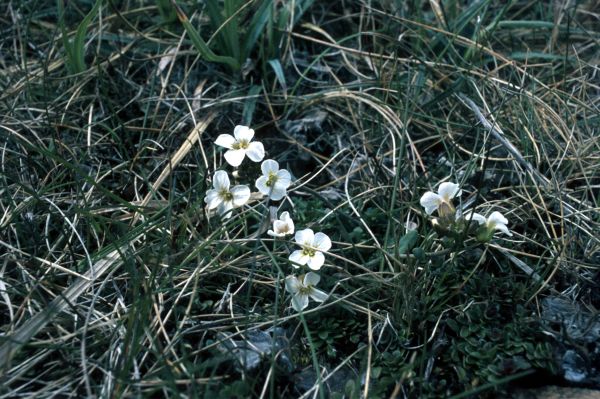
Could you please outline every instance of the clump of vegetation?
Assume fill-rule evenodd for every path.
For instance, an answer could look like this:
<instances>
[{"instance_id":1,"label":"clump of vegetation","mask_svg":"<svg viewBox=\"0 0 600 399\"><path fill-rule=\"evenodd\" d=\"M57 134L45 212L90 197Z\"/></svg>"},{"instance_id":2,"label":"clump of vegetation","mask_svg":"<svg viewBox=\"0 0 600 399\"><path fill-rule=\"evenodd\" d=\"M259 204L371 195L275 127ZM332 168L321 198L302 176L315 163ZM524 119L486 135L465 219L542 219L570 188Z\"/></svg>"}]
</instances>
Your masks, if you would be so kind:
<instances>
[{"instance_id":1,"label":"clump of vegetation","mask_svg":"<svg viewBox=\"0 0 600 399\"><path fill-rule=\"evenodd\" d=\"M561 303L596 306L599 259L599 128L596 71L598 16L589 3L553 7L527 0L500 4L490 1L371 2L169 1L131 3L99 0L78 2L10 2L0 6L4 36L0 80L0 182L0 343L1 395L47 397L68 393L80 396L319 397L355 398L500 396L537 373L589 385L600 378L564 369L565 347L571 359L587 358L583 347L572 342L592 342L586 334L572 341Z\"/></svg>"}]
</instances>

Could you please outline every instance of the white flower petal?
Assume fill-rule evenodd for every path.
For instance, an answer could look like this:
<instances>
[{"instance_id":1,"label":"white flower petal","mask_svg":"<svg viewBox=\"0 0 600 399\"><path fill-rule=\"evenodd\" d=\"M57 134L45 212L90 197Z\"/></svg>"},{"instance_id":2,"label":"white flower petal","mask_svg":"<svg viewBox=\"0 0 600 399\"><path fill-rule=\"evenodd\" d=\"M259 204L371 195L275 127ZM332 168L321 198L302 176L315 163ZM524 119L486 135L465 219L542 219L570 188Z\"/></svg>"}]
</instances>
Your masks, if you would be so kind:
<instances>
[{"instance_id":1,"label":"white flower petal","mask_svg":"<svg viewBox=\"0 0 600 399\"><path fill-rule=\"evenodd\" d=\"M307 245L311 246L313 245L314 235L314 231L309 228L306 229L298 231L295 235L295 239L296 243L303 245Z\"/></svg>"},{"instance_id":2,"label":"white flower petal","mask_svg":"<svg viewBox=\"0 0 600 399\"><path fill-rule=\"evenodd\" d=\"M285 212L282 212L279 218L279 220L286 222L291 221L291 219L290 215L288 211L283 211Z\"/></svg>"},{"instance_id":3,"label":"white flower petal","mask_svg":"<svg viewBox=\"0 0 600 399\"><path fill-rule=\"evenodd\" d=\"M263 174L267 177L268 177L270 173L277 173L279 169L279 165L277 161L270 159L266 159L268 160L263 161L261 165L261 170Z\"/></svg>"},{"instance_id":4,"label":"white flower petal","mask_svg":"<svg viewBox=\"0 0 600 399\"><path fill-rule=\"evenodd\" d=\"M277 172L277 183L283 186L287 189L291 183L291 177L290 173L286 170L282 169Z\"/></svg>"},{"instance_id":5,"label":"white flower petal","mask_svg":"<svg viewBox=\"0 0 600 399\"><path fill-rule=\"evenodd\" d=\"M221 170L214 172L213 181L213 187L217 190L229 190L230 182L229 178L226 171Z\"/></svg>"},{"instance_id":6,"label":"white flower petal","mask_svg":"<svg viewBox=\"0 0 600 399\"><path fill-rule=\"evenodd\" d=\"M293 225L291 229L289 223L280 220L276 220L273 224L274 232L280 236L284 236L293 233Z\"/></svg>"},{"instance_id":7,"label":"white flower petal","mask_svg":"<svg viewBox=\"0 0 600 399\"><path fill-rule=\"evenodd\" d=\"M420 199L420 204L424 207L427 214L430 215L437 209L441 201L441 197L439 195L432 192L426 192Z\"/></svg>"},{"instance_id":8,"label":"white flower petal","mask_svg":"<svg viewBox=\"0 0 600 399\"><path fill-rule=\"evenodd\" d=\"M504 224L496 224L494 227L494 229L500 231L505 234L509 236L513 236L513 234L509 231L508 227Z\"/></svg>"},{"instance_id":9,"label":"white flower petal","mask_svg":"<svg viewBox=\"0 0 600 399\"><path fill-rule=\"evenodd\" d=\"M491 225L492 226L498 225L499 224L506 225L508 224L508 220L499 212L498 211L494 211L487 219L487 223Z\"/></svg>"},{"instance_id":10,"label":"white flower petal","mask_svg":"<svg viewBox=\"0 0 600 399\"><path fill-rule=\"evenodd\" d=\"M309 259L309 257L305 255L304 255L302 250L296 250L289 256L289 260L294 263L292 263L293 266L297 268L301 265L305 265Z\"/></svg>"},{"instance_id":11,"label":"white flower petal","mask_svg":"<svg viewBox=\"0 0 600 399\"><path fill-rule=\"evenodd\" d=\"M321 232L315 234L313 242L313 248L314 248L320 251L327 251L331 248L332 244L330 238L325 234Z\"/></svg>"},{"instance_id":12,"label":"white flower petal","mask_svg":"<svg viewBox=\"0 0 600 399\"><path fill-rule=\"evenodd\" d=\"M254 136L254 130L249 128L249 127L241 125L237 125L234 129L234 135L238 142L243 140L248 142L251 141Z\"/></svg>"},{"instance_id":13,"label":"white flower petal","mask_svg":"<svg viewBox=\"0 0 600 399\"><path fill-rule=\"evenodd\" d=\"M317 274L312 272L307 272L309 273L306 273L302 282L305 287L312 286L316 286L319 282L321 277Z\"/></svg>"},{"instance_id":14,"label":"white flower petal","mask_svg":"<svg viewBox=\"0 0 600 399\"><path fill-rule=\"evenodd\" d=\"M502 232L507 235L512 236L512 234L507 227L508 221L499 211L495 211L488 217L487 221L487 225L489 229L497 230Z\"/></svg>"},{"instance_id":15,"label":"white flower petal","mask_svg":"<svg viewBox=\"0 0 600 399\"><path fill-rule=\"evenodd\" d=\"M304 294L297 294L292 297L292 307L298 312L303 310L307 307L309 302L308 295Z\"/></svg>"},{"instance_id":16,"label":"white flower petal","mask_svg":"<svg viewBox=\"0 0 600 399\"><path fill-rule=\"evenodd\" d=\"M246 151L243 149L239 149L237 150L229 150L225 152L224 156L228 164L232 166L237 167L241 164L245 156Z\"/></svg>"},{"instance_id":17,"label":"white flower petal","mask_svg":"<svg viewBox=\"0 0 600 399\"><path fill-rule=\"evenodd\" d=\"M457 184L449 182L443 182L445 183L441 183L438 189L438 193L444 200L448 202L449 201L455 197L461 194L462 192Z\"/></svg>"},{"instance_id":18,"label":"white flower petal","mask_svg":"<svg viewBox=\"0 0 600 399\"><path fill-rule=\"evenodd\" d=\"M301 286L301 282L299 280L296 276L290 275L285 278L285 285L286 291L287 291L292 294L296 293L300 290Z\"/></svg>"},{"instance_id":19,"label":"white flower petal","mask_svg":"<svg viewBox=\"0 0 600 399\"><path fill-rule=\"evenodd\" d=\"M218 190L212 189L207 191L204 200L207 204L207 208L210 210L216 208L222 201L222 200L219 195Z\"/></svg>"},{"instance_id":20,"label":"white flower petal","mask_svg":"<svg viewBox=\"0 0 600 399\"><path fill-rule=\"evenodd\" d=\"M318 289L314 288L309 292L310 299L311 298L316 302L323 302L328 298L328 294Z\"/></svg>"},{"instance_id":21,"label":"white flower petal","mask_svg":"<svg viewBox=\"0 0 600 399\"><path fill-rule=\"evenodd\" d=\"M217 208L217 212L218 212L220 216L226 219L230 218L232 215L233 203L230 201L223 201L225 202L221 202Z\"/></svg>"},{"instance_id":22,"label":"white flower petal","mask_svg":"<svg viewBox=\"0 0 600 399\"><path fill-rule=\"evenodd\" d=\"M246 151L246 155L254 162L261 162L265 155L264 145L260 142L256 141L250 143Z\"/></svg>"},{"instance_id":23,"label":"white flower petal","mask_svg":"<svg viewBox=\"0 0 600 399\"><path fill-rule=\"evenodd\" d=\"M251 194L250 191L249 187L245 185L240 185L233 187L231 190L231 194L233 195L233 199L232 201L234 206L237 207L241 206L246 203L249 199Z\"/></svg>"},{"instance_id":24,"label":"white flower petal","mask_svg":"<svg viewBox=\"0 0 600 399\"><path fill-rule=\"evenodd\" d=\"M266 176L261 176L256 180L255 185L255 187L264 195L269 195L270 191L270 186L269 188L266 184L268 180Z\"/></svg>"},{"instance_id":25,"label":"white flower petal","mask_svg":"<svg viewBox=\"0 0 600 399\"><path fill-rule=\"evenodd\" d=\"M231 149L236 140L235 139L234 137L228 134L220 134L215 141L215 144L226 148Z\"/></svg>"},{"instance_id":26,"label":"white flower petal","mask_svg":"<svg viewBox=\"0 0 600 399\"><path fill-rule=\"evenodd\" d=\"M287 227L287 223L286 223L283 221L279 220L275 220L273 223L273 227L276 232L280 233L284 231L286 231Z\"/></svg>"},{"instance_id":27,"label":"white flower petal","mask_svg":"<svg viewBox=\"0 0 600 399\"><path fill-rule=\"evenodd\" d=\"M270 229L267 231L267 235L271 236L272 237L283 237L286 235L282 234L279 234Z\"/></svg>"},{"instance_id":28,"label":"white flower petal","mask_svg":"<svg viewBox=\"0 0 600 399\"><path fill-rule=\"evenodd\" d=\"M463 216L464 220L468 221L471 220L481 225L486 223L486 218L482 215L478 213L474 213L468 212L470 213L467 213Z\"/></svg>"},{"instance_id":29,"label":"white flower petal","mask_svg":"<svg viewBox=\"0 0 600 399\"><path fill-rule=\"evenodd\" d=\"M314 256L310 257L307 262L308 267L313 270L319 270L323 265L325 260L325 256L322 252L316 251L318 252L315 252Z\"/></svg>"},{"instance_id":30,"label":"white flower petal","mask_svg":"<svg viewBox=\"0 0 600 399\"><path fill-rule=\"evenodd\" d=\"M271 200L275 201L279 201L280 200L286 196L286 188L281 186L277 183L276 183L271 190L269 195Z\"/></svg>"}]
</instances>

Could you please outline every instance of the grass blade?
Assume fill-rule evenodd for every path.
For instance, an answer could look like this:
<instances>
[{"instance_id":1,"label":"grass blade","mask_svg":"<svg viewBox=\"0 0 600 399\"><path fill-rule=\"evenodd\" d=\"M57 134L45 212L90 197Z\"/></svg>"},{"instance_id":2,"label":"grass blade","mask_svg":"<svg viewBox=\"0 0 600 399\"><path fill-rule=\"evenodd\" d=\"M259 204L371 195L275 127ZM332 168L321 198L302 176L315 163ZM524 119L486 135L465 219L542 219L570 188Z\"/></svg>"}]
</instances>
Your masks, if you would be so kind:
<instances>
[{"instance_id":1,"label":"grass blade","mask_svg":"<svg viewBox=\"0 0 600 399\"><path fill-rule=\"evenodd\" d=\"M64 7L63 0L57 0L58 18L59 22L59 26L61 30L61 37L65 51L66 55L66 64L68 68L71 73L76 73L76 69L74 57L73 55L71 42L69 41L68 34L65 24L64 17L65 12Z\"/></svg>"},{"instance_id":2,"label":"grass blade","mask_svg":"<svg viewBox=\"0 0 600 399\"><path fill-rule=\"evenodd\" d=\"M198 51L200 53L201 57L208 61L226 64L234 70L240 70L240 63L232 57L216 55L207 45L201 37L197 30L192 26L187 16L179 6L174 2L172 3L176 10L177 15L189 36L194 46Z\"/></svg>"},{"instance_id":3,"label":"grass blade","mask_svg":"<svg viewBox=\"0 0 600 399\"><path fill-rule=\"evenodd\" d=\"M286 91L287 93L287 88L286 81L283 69L281 64L279 60L277 59L273 59L268 61L269 64L272 68L275 73L276 77L280 84L285 94Z\"/></svg>"},{"instance_id":4,"label":"grass blade","mask_svg":"<svg viewBox=\"0 0 600 399\"><path fill-rule=\"evenodd\" d=\"M94 5L92 9L85 17L83 21L78 26L73 44L73 54L78 72L83 72L87 67L85 63L85 37L89 26L95 16L98 12L102 3L102 0L97 0Z\"/></svg>"},{"instance_id":5,"label":"grass blade","mask_svg":"<svg viewBox=\"0 0 600 399\"><path fill-rule=\"evenodd\" d=\"M229 45L230 50L229 54L242 63L245 61L245 56L241 58L240 48L239 25L239 20L238 15L239 9L239 5L236 0L224 0L225 12L225 16L226 20L223 32Z\"/></svg>"},{"instance_id":6,"label":"grass blade","mask_svg":"<svg viewBox=\"0 0 600 399\"><path fill-rule=\"evenodd\" d=\"M273 15L272 10L273 5L272 5L271 1L264 1L255 12L253 17L249 25L249 31L246 36L246 39L244 43L243 53L244 57L249 57L253 48L254 48L267 23L271 20Z\"/></svg>"},{"instance_id":7,"label":"grass blade","mask_svg":"<svg viewBox=\"0 0 600 399\"><path fill-rule=\"evenodd\" d=\"M244 102L243 120L246 125L251 126L255 109L256 109L256 105L258 97L258 92L259 94L263 86L255 85L249 89L248 94L248 100Z\"/></svg>"},{"instance_id":8,"label":"grass blade","mask_svg":"<svg viewBox=\"0 0 600 399\"><path fill-rule=\"evenodd\" d=\"M70 72L75 74L80 73L86 70L87 66L85 62L85 39L88 27L98 12L102 3L102 0L97 0L93 7L78 26L76 31L74 40L70 42L64 19L65 12L64 7L63 0L57 0L57 6L59 13L59 23L62 35L63 44L65 48L67 59L67 66Z\"/></svg>"}]
</instances>

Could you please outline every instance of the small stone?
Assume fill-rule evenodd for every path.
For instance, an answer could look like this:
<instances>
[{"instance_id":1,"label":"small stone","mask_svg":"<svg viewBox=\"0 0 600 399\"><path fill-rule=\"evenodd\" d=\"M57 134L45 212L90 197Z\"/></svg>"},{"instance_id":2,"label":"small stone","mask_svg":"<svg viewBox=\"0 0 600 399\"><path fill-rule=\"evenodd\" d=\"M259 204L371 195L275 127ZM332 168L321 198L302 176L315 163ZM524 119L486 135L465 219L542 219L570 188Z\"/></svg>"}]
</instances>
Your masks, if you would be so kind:
<instances>
[{"instance_id":1,"label":"small stone","mask_svg":"<svg viewBox=\"0 0 600 399\"><path fill-rule=\"evenodd\" d=\"M587 377L585 362L583 358L573 350L567 350L563 356L562 363L561 365L564 373L564 378L568 381L577 383L582 381L586 379Z\"/></svg>"}]
</instances>

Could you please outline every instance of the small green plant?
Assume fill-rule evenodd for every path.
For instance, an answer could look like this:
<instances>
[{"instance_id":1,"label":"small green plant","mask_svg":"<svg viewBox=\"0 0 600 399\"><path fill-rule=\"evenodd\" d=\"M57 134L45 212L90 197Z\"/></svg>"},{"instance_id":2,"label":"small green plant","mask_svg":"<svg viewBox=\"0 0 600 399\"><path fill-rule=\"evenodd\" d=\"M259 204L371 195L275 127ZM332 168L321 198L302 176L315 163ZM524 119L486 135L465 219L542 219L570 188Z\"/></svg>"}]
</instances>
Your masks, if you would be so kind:
<instances>
[{"instance_id":1,"label":"small green plant","mask_svg":"<svg viewBox=\"0 0 600 399\"><path fill-rule=\"evenodd\" d=\"M432 224L437 231L444 235L448 234L462 240L464 234L473 231L480 242L487 242L491 241L497 231L509 236L513 235L507 227L508 221L500 212L495 211L487 218L480 214L472 211L457 212L452 202L454 198L460 196L462 192L457 184L448 182L444 182L439 185L438 193L431 192L427 192L421 197L420 202L429 216L436 210L439 217L431 220Z\"/></svg>"},{"instance_id":2,"label":"small green plant","mask_svg":"<svg viewBox=\"0 0 600 399\"><path fill-rule=\"evenodd\" d=\"M454 370L459 381L467 385L476 386L487 382L493 383L507 376L533 368L553 370L552 349L547 339L539 334L539 325L527 315L524 309L518 305L511 309L512 320L502 320L498 305L481 303L473 305L465 311L447 320L447 324L450 340L443 356L444 360L455 365Z\"/></svg>"},{"instance_id":3,"label":"small green plant","mask_svg":"<svg viewBox=\"0 0 600 399\"><path fill-rule=\"evenodd\" d=\"M310 322L311 328L315 330L314 344L317 351L322 352L329 358L335 358L339 356L338 351L351 352L360 346L362 338L362 322L355 319L349 319L347 314L340 312L335 312L335 314L321 314Z\"/></svg>"},{"instance_id":4,"label":"small green plant","mask_svg":"<svg viewBox=\"0 0 600 399\"><path fill-rule=\"evenodd\" d=\"M270 0L262 0L245 2L238 0L224 0L222 8L216 0L207 0L206 9L213 32L211 39L205 41L180 6L174 0L172 3L179 19L189 36L194 46L205 60L227 65L234 71L239 71L250 57L262 40L264 44L260 46L261 59L268 61L280 80L282 75L280 64L278 60L285 43L286 30L295 24L314 0L301 0L294 2L283 2L279 4ZM213 37L220 51L214 52L211 48ZM241 30L242 25L247 28Z\"/></svg>"}]
</instances>

